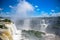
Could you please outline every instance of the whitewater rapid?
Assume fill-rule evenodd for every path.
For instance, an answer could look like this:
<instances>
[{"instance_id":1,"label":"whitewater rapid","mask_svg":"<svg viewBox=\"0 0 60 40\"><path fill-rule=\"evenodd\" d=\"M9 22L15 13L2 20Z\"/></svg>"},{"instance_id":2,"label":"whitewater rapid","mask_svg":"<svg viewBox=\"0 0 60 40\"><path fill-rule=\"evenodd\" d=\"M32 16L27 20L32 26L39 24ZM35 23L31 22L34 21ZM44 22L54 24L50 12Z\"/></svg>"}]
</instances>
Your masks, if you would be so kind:
<instances>
[{"instance_id":1,"label":"whitewater rapid","mask_svg":"<svg viewBox=\"0 0 60 40\"><path fill-rule=\"evenodd\" d=\"M31 40L35 37L31 38L24 38L26 37L22 38L22 30L19 30L17 29L15 24L13 23L9 24L6 24L6 26L10 29L8 30L12 30L12 34L13 40ZM47 33L46 30L47 26L48 28L48 24L46 24L44 18L42 21L43 23L41 25L41 29L40 27L41 32L45 32L45 35L43 35L43 39L46 40L50 40L55 39L55 35L53 34ZM25 25L24 23L25 28L27 25L27 28L29 24L29 20ZM26 21L27 21L27 20L26 19ZM27 33L27 35L28 35L28 34ZM30 37L31 37L31 36L30 35Z\"/></svg>"},{"instance_id":2,"label":"whitewater rapid","mask_svg":"<svg viewBox=\"0 0 60 40\"><path fill-rule=\"evenodd\" d=\"M12 23L10 24L4 24L8 27L9 31L12 31L11 35L12 33L13 40L21 40L22 36L21 38L21 33L22 31L21 30L17 30L16 26L14 26L16 25Z\"/></svg>"}]
</instances>

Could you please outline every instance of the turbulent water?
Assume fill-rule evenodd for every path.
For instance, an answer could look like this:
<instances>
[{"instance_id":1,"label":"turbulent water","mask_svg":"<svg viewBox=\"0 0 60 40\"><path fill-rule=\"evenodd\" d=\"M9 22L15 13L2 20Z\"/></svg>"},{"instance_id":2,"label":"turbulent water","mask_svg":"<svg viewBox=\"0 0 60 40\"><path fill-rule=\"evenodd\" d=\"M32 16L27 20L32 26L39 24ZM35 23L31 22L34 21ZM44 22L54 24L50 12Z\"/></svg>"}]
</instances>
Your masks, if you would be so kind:
<instances>
[{"instance_id":1,"label":"turbulent water","mask_svg":"<svg viewBox=\"0 0 60 40\"><path fill-rule=\"evenodd\" d=\"M59 28L60 24L60 17L52 17L42 18L38 17L36 18L32 18L28 19L30 18L26 19L23 19L19 20L14 24L12 23L8 25L5 25L11 27L13 31L13 35L12 35L14 39L15 40L60 40L60 26ZM16 29L16 27L17 27L17 28Z\"/></svg>"},{"instance_id":2,"label":"turbulent water","mask_svg":"<svg viewBox=\"0 0 60 40\"><path fill-rule=\"evenodd\" d=\"M17 27L21 32L20 32L21 34L20 34L21 35L20 38L21 38L20 40L60 40L59 31L58 30L59 30L58 25L57 25L58 23L57 21L59 21L60 22L59 20L59 18L56 19L56 17L53 18L33 18L33 19L24 19L24 20L19 20L19 22L18 21L16 22L17 24L16 25ZM55 19L56 19L56 20ZM57 27L56 27L57 26ZM20 29L21 29L21 30Z\"/></svg>"}]
</instances>

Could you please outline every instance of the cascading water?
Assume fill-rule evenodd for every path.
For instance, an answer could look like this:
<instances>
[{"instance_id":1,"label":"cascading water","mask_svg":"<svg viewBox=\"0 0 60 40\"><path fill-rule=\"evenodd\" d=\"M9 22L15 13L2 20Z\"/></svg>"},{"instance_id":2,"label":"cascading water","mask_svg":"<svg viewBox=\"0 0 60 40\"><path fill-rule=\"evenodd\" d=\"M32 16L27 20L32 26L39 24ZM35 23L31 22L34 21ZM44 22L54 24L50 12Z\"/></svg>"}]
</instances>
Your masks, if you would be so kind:
<instances>
[{"instance_id":1,"label":"cascading water","mask_svg":"<svg viewBox=\"0 0 60 40\"><path fill-rule=\"evenodd\" d=\"M30 29L29 24L30 26L30 20L28 19L26 20L24 20L24 24L22 29L25 30L29 30Z\"/></svg>"},{"instance_id":2,"label":"cascading water","mask_svg":"<svg viewBox=\"0 0 60 40\"><path fill-rule=\"evenodd\" d=\"M46 20L44 19L42 19L40 24L41 26L40 26L40 32L45 33L45 35L42 35L42 38L39 38L35 36L32 32L30 33L28 32L28 33L24 32L22 33L22 30L26 30L27 31L31 29L29 25L30 25L30 23L31 22L30 19L26 19L26 20L24 20L24 25L23 25L22 30L17 30L16 26L15 26L15 24L12 23L11 24L7 25L7 27L10 26L11 29L13 30L13 33L12 34L13 34L13 38L14 40L52 40L53 39L54 40L55 39L55 35L54 34L51 34L46 32L46 29L48 27L49 24L48 23L46 23ZM23 34L23 35L22 34Z\"/></svg>"},{"instance_id":3,"label":"cascading water","mask_svg":"<svg viewBox=\"0 0 60 40\"><path fill-rule=\"evenodd\" d=\"M10 29L8 30L12 31L12 34L13 40L21 40L22 36L21 38L21 33L22 31L21 30L17 30L16 26L14 26L16 25L12 23L10 24L4 24Z\"/></svg>"},{"instance_id":4,"label":"cascading water","mask_svg":"<svg viewBox=\"0 0 60 40\"><path fill-rule=\"evenodd\" d=\"M43 18L41 25L40 23L41 27L40 31L45 33L44 37L43 35L44 40L55 40L55 36L56 35L52 34L46 32L46 28L47 28L49 24L46 24L45 20Z\"/></svg>"},{"instance_id":5,"label":"cascading water","mask_svg":"<svg viewBox=\"0 0 60 40\"><path fill-rule=\"evenodd\" d=\"M17 30L16 26L13 24L14 28L13 30L15 31L13 36L14 38L14 40L21 40L22 39L21 34L22 30Z\"/></svg>"},{"instance_id":6,"label":"cascading water","mask_svg":"<svg viewBox=\"0 0 60 40\"><path fill-rule=\"evenodd\" d=\"M19 40L20 37L22 40L39 40L40 39L34 36L34 34L31 33L31 34L29 34L24 32L22 33L22 30L26 30L27 31L30 30L30 26L29 25L30 25L30 20L29 19L24 20L24 25L23 25L22 30L19 30L19 31L16 29L16 27L14 26L15 30L18 31L18 35L16 35L14 36L15 38L14 40L17 40L18 39ZM42 23L40 25L41 25L41 27L40 30L41 32L45 33L45 35L42 35L43 36L43 38L41 38L40 40L52 40L53 39L53 40L55 39L55 35L54 34L51 34L46 32L46 29L48 27L49 24L48 23L47 24L45 19L42 19L42 21L41 21ZM21 34L23 34L23 36ZM28 36L27 38L26 36ZM20 35L20 36L19 35ZM18 38L17 37L18 37ZM17 39L16 38L17 38Z\"/></svg>"},{"instance_id":7,"label":"cascading water","mask_svg":"<svg viewBox=\"0 0 60 40\"><path fill-rule=\"evenodd\" d=\"M43 18L41 25L40 23L41 26L40 31L45 32L48 25L49 24L46 24L44 19Z\"/></svg>"},{"instance_id":8,"label":"cascading water","mask_svg":"<svg viewBox=\"0 0 60 40\"><path fill-rule=\"evenodd\" d=\"M33 8L32 5L29 4L28 2L25 1L25 0L23 1L17 5L17 10L16 11L17 11L17 14L16 15L19 15L19 18L18 19L20 18L20 13L24 13L25 15L22 16L27 16L26 14L27 14L27 12L28 10L31 11ZM22 39L21 34L23 34L21 33L22 32L22 30L27 30L27 31L31 29L29 25L30 25L30 19L26 19L26 20L24 20L24 25L23 26L21 26L22 30L20 30L18 32L19 35L17 35L16 36L14 35L15 39L14 40L19 40L19 35L19 34L21 39L23 40L37 40L37 39L35 39L36 37L34 38L33 36L32 38L34 38L34 39L31 39L31 36L29 36L30 37L30 39L28 39L24 37L23 39ZM40 31L45 33L46 35L43 36L45 38L46 37L46 39L45 40L48 40L48 39L50 40L49 38L51 38L49 36L53 35L53 37L55 37L53 34L50 34L46 32L46 29L48 27L48 24L47 25L45 19L42 20L42 23L40 24L41 27L40 27ZM49 38L47 39L47 35ZM15 29L17 31L16 27ZM27 35L29 34L26 33ZM25 8L23 9L23 8ZM22 10L20 11L20 10ZM15 17L14 17L16 19ZM31 7L31 8L30 8ZM15 26L14 26L15 27ZM20 26L19 26L20 27ZM15 34L15 33L14 34ZM18 38L17 37L18 37ZM17 39L16 38L17 38Z\"/></svg>"}]
</instances>

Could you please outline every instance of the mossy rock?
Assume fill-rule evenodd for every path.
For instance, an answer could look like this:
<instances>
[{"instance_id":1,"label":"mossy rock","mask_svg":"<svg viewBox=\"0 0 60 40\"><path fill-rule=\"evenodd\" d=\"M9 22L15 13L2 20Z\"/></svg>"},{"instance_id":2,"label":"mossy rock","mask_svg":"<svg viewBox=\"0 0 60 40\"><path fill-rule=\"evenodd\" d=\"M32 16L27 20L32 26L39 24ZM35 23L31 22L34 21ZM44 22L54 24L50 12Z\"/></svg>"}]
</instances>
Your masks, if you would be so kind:
<instances>
[{"instance_id":1,"label":"mossy rock","mask_svg":"<svg viewBox=\"0 0 60 40\"><path fill-rule=\"evenodd\" d=\"M5 25L0 25L0 28L3 29L7 29L9 28L5 27Z\"/></svg>"},{"instance_id":2,"label":"mossy rock","mask_svg":"<svg viewBox=\"0 0 60 40\"><path fill-rule=\"evenodd\" d=\"M45 33L37 31L31 30L26 31L26 30L21 31L24 32L25 32L29 34L34 34L36 37L41 38L43 33L44 36L45 34Z\"/></svg>"}]
</instances>

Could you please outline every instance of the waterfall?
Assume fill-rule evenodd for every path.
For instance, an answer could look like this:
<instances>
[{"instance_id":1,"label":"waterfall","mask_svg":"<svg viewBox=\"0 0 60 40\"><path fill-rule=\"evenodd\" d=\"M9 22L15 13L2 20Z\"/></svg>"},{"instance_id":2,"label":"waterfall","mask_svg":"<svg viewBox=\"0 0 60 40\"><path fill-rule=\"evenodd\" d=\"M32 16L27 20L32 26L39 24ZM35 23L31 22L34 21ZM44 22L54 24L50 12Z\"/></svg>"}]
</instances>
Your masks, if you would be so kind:
<instances>
[{"instance_id":1,"label":"waterfall","mask_svg":"<svg viewBox=\"0 0 60 40\"><path fill-rule=\"evenodd\" d=\"M45 33L45 35L43 35L44 40L55 40L55 34L48 33L46 32L46 28L47 28L49 24L46 24L46 22L43 18L41 25L40 23L41 27L40 31Z\"/></svg>"},{"instance_id":2,"label":"waterfall","mask_svg":"<svg viewBox=\"0 0 60 40\"><path fill-rule=\"evenodd\" d=\"M11 23L12 24L6 24L7 28L8 26L11 31L12 29L12 35L13 33L12 37L13 35L13 40L31 40L35 39L33 40L39 39L37 36L36 39L35 38L33 34L32 33L32 37L31 35L26 33L26 34L23 32L25 35L29 36L26 38L26 36L24 38L24 34L23 36L22 38L22 30L25 30L26 30L26 31L31 29L30 26L30 21L31 23L30 19L26 19L25 21L24 19L24 24L21 31L20 29L19 31L16 27L15 24ZM42 20L40 25L41 25L40 31L45 33L45 36L44 34L42 39L47 40L52 40L53 39L54 40L55 39L55 35L53 34L48 33L46 32L46 28L47 28L49 24L47 23L46 22L44 18L43 20Z\"/></svg>"},{"instance_id":3,"label":"waterfall","mask_svg":"<svg viewBox=\"0 0 60 40\"><path fill-rule=\"evenodd\" d=\"M21 34L22 30L17 30L16 26L14 26L16 25L12 23L10 24L5 24L8 28L12 35L13 39L14 40L18 40L22 39Z\"/></svg>"},{"instance_id":4,"label":"waterfall","mask_svg":"<svg viewBox=\"0 0 60 40\"><path fill-rule=\"evenodd\" d=\"M48 25L49 24L46 24L44 19L43 18L41 25L40 23L41 26L40 31L45 32Z\"/></svg>"},{"instance_id":5,"label":"waterfall","mask_svg":"<svg viewBox=\"0 0 60 40\"><path fill-rule=\"evenodd\" d=\"M30 20L28 19L26 20L24 20L24 24L22 29L25 30L30 30Z\"/></svg>"},{"instance_id":6,"label":"waterfall","mask_svg":"<svg viewBox=\"0 0 60 40\"><path fill-rule=\"evenodd\" d=\"M30 30L30 19L26 19L26 20L24 20L24 24L22 28L22 30L17 30L17 29L16 27L15 24L12 24L11 27L14 27L12 28L13 29L13 33L14 35L13 36L14 37L14 40L21 40L22 39L22 40L32 40L33 38L35 40L34 37L31 36L30 37L32 37L32 38L28 38L29 36L27 38L23 36L23 39L21 34L22 34L22 30ZM46 32L46 29L48 27L49 24L48 23L47 24L45 19L42 19L40 26L41 25L40 31L45 33L45 35L44 34L42 39L44 39L44 40L55 40L55 34L48 33ZM25 35L30 35L26 33ZM37 37L36 39L38 39ZM10 25L9 26L10 26Z\"/></svg>"}]
</instances>

